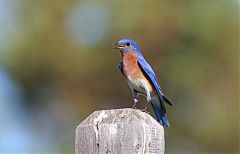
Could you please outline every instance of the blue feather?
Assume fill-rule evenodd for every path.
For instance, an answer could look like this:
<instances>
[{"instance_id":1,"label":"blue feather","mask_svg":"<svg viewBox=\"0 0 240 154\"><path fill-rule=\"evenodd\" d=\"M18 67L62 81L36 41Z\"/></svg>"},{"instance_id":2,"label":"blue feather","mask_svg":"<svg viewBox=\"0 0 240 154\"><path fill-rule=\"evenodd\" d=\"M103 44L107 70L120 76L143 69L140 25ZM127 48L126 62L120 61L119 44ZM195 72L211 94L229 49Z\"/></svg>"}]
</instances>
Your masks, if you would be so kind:
<instances>
[{"instance_id":1,"label":"blue feather","mask_svg":"<svg viewBox=\"0 0 240 154\"><path fill-rule=\"evenodd\" d=\"M157 93L157 95L151 96L151 104L155 113L157 119L160 124L164 126L170 127L166 114L166 110L164 104L164 102L172 106L171 102L165 97L161 91L161 89L155 74L151 67L144 58L140 51L140 49L136 42L130 39L123 39L118 42L119 43L113 44L115 49L119 49L123 55L123 53L131 52L138 56L138 64L141 69L142 72L149 82L153 85L155 90ZM119 67L122 72L122 63L120 63Z\"/></svg>"},{"instance_id":2,"label":"blue feather","mask_svg":"<svg viewBox=\"0 0 240 154\"><path fill-rule=\"evenodd\" d=\"M142 72L148 76L146 76L154 86L155 89L158 95L158 98L156 99L152 99L151 103L157 119L160 124L164 126L170 127L170 125L167 117L165 113L166 113L166 110L164 104L163 105L164 100L163 95L161 91L161 89L155 74L152 69L151 67L143 57L139 57L138 62L141 69L145 72Z\"/></svg>"},{"instance_id":3,"label":"blue feather","mask_svg":"<svg viewBox=\"0 0 240 154\"><path fill-rule=\"evenodd\" d=\"M153 84L155 88L155 90L156 90L160 100L163 102L164 101L162 95L161 89L155 74L152 69L151 67L143 57L139 57L138 62L142 68L148 76Z\"/></svg>"}]
</instances>

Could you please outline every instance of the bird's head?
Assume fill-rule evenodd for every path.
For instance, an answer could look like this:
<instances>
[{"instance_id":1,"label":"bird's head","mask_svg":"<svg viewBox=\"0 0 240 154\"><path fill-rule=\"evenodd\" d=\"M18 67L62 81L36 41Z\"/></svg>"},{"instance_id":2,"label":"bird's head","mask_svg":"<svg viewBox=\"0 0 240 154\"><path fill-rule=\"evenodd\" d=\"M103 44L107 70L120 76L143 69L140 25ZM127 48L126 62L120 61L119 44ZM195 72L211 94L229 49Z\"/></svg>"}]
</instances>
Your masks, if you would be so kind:
<instances>
[{"instance_id":1,"label":"bird's head","mask_svg":"<svg viewBox=\"0 0 240 154\"><path fill-rule=\"evenodd\" d=\"M113 46L114 49L118 49L120 50L122 54L128 52L132 52L140 56L141 55L139 46L138 46L136 42L130 39L121 39L118 43L114 43Z\"/></svg>"}]
</instances>

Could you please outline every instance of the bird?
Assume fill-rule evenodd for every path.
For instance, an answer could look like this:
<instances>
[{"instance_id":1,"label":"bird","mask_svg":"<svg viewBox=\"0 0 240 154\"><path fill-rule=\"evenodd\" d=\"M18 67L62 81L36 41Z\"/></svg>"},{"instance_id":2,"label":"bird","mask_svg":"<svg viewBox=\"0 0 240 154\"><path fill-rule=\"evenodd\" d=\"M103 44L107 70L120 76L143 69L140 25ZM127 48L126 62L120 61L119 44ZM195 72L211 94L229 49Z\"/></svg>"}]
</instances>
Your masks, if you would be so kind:
<instances>
[{"instance_id":1,"label":"bird","mask_svg":"<svg viewBox=\"0 0 240 154\"><path fill-rule=\"evenodd\" d=\"M172 104L168 98L162 93L159 83L155 74L153 70L146 60L144 58L141 52L139 47L136 42L128 38L124 38L126 39L122 39L116 43L113 43L113 48L119 50L121 54L122 58L119 64L118 63L118 67L123 75L127 80L129 86L132 92L134 104L133 104L132 108L136 108L135 107L138 102L138 95L142 95L146 97L147 101L146 105L143 111L146 111L148 102L152 104L151 105L156 116L157 121L163 126L170 127L170 124L168 119L166 115L166 110L164 102L165 103L166 103L171 106L172 106Z\"/></svg>"}]
</instances>

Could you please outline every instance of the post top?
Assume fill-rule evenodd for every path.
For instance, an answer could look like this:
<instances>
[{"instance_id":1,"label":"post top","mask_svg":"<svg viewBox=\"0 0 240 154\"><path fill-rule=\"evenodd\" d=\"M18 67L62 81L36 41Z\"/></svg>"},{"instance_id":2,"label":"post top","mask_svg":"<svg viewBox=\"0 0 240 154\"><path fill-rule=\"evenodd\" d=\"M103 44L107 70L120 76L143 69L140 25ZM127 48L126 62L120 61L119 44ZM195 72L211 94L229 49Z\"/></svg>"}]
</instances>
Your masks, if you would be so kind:
<instances>
[{"instance_id":1,"label":"post top","mask_svg":"<svg viewBox=\"0 0 240 154\"><path fill-rule=\"evenodd\" d=\"M158 123L153 117L146 113L139 110L128 108L120 109L105 110L95 111L88 117L78 126L76 130L75 147L75 153L77 154L90 153L94 154L111 153L117 153L122 154L129 153L133 154L144 153L155 153L164 154L165 146L164 134L164 130L163 126Z\"/></svg>"},{"instance_id":2,"label":"post top","mask_svg":"<svg viewBox=\"0 0 240 154\"><path fill-rule=\"evenodd\" d=\"M163 128L152 116L145 112L143 112L140 110L129 108L125 108L123 109L119 109L103 110L95 111L81 123L80 124L79 126L93 124L91 125L106 124L125 124L130 123L143 124L152 126L156 127L160 127Z\"/></svg>"}]
</instances>

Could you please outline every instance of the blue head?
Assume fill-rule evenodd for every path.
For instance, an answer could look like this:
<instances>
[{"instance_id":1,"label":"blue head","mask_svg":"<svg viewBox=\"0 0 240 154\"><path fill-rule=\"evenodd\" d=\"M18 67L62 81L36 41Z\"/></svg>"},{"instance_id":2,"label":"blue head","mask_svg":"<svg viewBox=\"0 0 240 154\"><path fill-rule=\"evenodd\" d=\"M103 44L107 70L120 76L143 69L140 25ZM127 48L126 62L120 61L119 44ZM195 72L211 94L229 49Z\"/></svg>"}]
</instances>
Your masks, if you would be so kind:
<instances>
[{"instance_id":1,"label":"blue head","mask_svg":"<svg viewBox=\"0 0 240 154\"><path fill-rule=\"evenodd\" d=\"M139 56L142 56L140 50L140 49L136 42L130 39L122 39L117 43L112 44L114 45L114 49L118 49L120 50L122 54L128 52L132 52Z\"/></svg>"}]
</instances>

